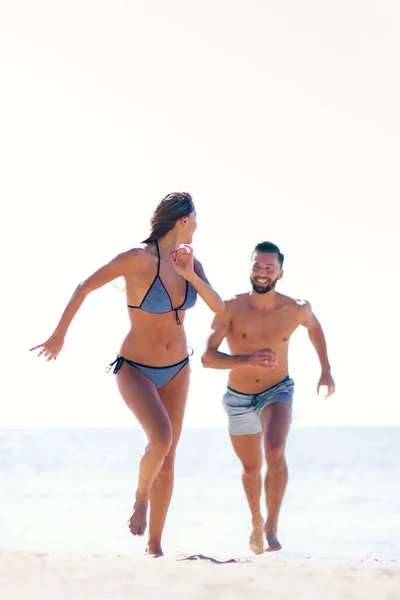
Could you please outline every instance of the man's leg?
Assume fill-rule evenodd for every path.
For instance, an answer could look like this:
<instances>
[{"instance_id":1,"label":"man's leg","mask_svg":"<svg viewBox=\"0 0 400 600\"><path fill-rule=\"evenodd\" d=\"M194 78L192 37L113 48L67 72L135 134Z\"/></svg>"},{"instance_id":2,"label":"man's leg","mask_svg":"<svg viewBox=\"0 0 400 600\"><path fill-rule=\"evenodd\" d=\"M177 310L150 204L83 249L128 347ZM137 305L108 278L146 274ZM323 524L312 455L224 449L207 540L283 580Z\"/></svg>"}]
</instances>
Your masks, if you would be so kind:
<instances>
[{"instance_id":1,"label":"man's leg","mask_svg":"<svg viewBox=\"0 0 400 600\"><path fill-rule=\"evenodd\" d=\"M284 453L286 441L290 426L292 415L292 408L290 404L282 402L274 402L263 409L262 414L262 423L264 444L267 466L267 472L265 480L265 488L267 508L267 521L265 527L265 532L268 544L267 551L276 551L281 549L281 545L277 538L277 527L279 514L287 484L288 478L288 471Z\"/></svg>"},{"instance_id":2,"label":"man's leg","mask_svg":"<svg viewBox=\"0 0 400 600\"><path fill-rule=\"evenodd\" d=\"M262 461L261 440L262 433L246 435L230 435L234 450L241 462L243 466L242 482L251 513L253 529L250 539L250 548L257 554L263 553L264 537L264 522L260 510L260 500L262 487L261 474Z\"/></svg>"}]
</instances>

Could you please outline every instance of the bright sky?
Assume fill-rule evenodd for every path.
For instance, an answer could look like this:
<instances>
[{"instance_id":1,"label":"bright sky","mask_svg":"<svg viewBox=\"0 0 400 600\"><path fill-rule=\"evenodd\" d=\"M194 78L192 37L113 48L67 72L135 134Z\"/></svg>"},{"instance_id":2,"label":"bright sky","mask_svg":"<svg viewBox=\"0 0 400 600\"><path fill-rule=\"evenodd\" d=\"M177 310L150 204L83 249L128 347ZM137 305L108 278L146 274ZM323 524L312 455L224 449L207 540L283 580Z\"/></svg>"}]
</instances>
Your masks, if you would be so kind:
<instances>
[{"instance_id":1,"label":"bright sky","mask_svg":"<svg viewBox=\"0 0 400 600\"><path fill-rule=\"evenodd\" d=\"M200 0L71 0L62 3L51 0L0 0L0 191L2 202L2 372L0 426L132 426L136 423L118 395L113 376L104 374L106 365L114 358L128 326L124 295L110 285L89 297L71 326L64 349L56 363L41 362L27 350L48 338L77 283L113 256L137 243L148 233L151 210L166 192L188 190L195 199L199 224L193 247L214 286L225 297L248 289L249 256L255 243L267 239L277 243L286 255L285 274L278 290L310 301L325 330L337 393L327 402L314 393L319 376L318 361L304 330L294 333L291 348L291 376L297 381L294 426L321 424L400 424L399 393L393 379L399 364L399 241L400 88L398 72L400 53L400 8L396 0L338 0L332 4L315 0ZM201 369L200 358L212 316L200 301L186 316L187 341L194 349L191 389L185 423L189 426L225 426L221 402L228 372Z\"/></svg>"}]
</instances>

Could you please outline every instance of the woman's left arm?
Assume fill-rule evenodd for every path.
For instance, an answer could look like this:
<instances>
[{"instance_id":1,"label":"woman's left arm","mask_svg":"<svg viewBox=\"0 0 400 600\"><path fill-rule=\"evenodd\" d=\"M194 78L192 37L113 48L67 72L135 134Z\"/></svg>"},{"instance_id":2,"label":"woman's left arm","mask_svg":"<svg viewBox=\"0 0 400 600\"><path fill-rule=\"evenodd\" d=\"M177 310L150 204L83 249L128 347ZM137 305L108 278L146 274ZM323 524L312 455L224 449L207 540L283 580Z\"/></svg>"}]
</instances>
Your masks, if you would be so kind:
<instances>
[{"instance_id":1,"label":"woman's left arm","mask_svg":"<svg viewBox=\"0 0 400 600\"><path fill-rule=\"evenodd\" d=\"M224 302L208 281L201 263L194 257L193 250L190 246L185 244L185 248L180 248L171 252L170 257L172 263L178 273L190 282L204 301L214 313L222 313L224 310Z\"/></svg>"},{"instance_id":2,"label":"woman's left arm","mask_svg":"<svg viewBox=\"0 0 400 600\"><path fill-rule=\"evenodd\" d=\"M189 280L198 293L214 313L222 313L224 310L224 302L219 295L213 288L209 282L202 265L196 258L194 258L193 275Z\"/></svg>"}]
</instances>

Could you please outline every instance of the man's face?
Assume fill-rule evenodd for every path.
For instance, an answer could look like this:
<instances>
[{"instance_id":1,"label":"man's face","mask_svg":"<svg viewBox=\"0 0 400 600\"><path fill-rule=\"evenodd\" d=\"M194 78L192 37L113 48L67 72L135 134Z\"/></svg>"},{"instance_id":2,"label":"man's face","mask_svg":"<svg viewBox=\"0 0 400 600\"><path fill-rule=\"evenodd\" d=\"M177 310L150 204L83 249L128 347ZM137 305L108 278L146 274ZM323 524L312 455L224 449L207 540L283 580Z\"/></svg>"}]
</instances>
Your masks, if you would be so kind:
<instances>
[{"instance_id":1,"label":"man's face","mask_svg":"<svg viewBox=\"0 0 400 600\"><path fill-rule=\"evenodd\" d=\"M263 294L267 293L274 288L277 282L282 276L283 274L277 254L273 253L255 252L252 258L250 280L254 291L259 294Z\"/></svg>"}]
</instances>

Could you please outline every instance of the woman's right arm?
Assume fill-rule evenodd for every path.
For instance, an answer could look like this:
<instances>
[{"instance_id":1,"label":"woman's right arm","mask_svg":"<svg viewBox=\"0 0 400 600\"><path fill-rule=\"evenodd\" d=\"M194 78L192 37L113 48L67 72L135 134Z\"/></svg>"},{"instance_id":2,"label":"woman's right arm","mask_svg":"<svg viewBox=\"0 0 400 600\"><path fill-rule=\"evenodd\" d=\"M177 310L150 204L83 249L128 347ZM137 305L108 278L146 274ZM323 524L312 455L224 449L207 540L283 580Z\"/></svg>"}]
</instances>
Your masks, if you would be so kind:
<instances>
[{"instance_id":1,"label":"woman's right arm","mask_svg":"<svg viewBox=\"0 0 400 600\"><path fill-rule=\"evenodd\" d=\"M73 319L83 302L90 292L98 289L135 268L134 264L139 259L138 250L136 249L122 253L118 255L108 263L100 268L78 285L72 295L62 315L58 324L53 333L47 341L30 349L31 351L40 349L39 356L44 355L48 361L56 358L63 346L65 336L70 325Z\"/></svg>"}]
</instances>

